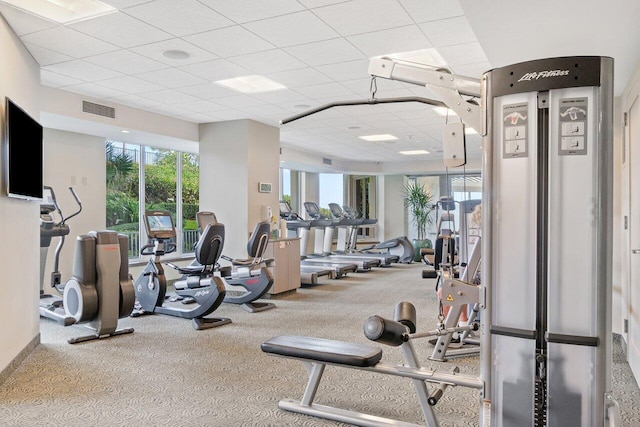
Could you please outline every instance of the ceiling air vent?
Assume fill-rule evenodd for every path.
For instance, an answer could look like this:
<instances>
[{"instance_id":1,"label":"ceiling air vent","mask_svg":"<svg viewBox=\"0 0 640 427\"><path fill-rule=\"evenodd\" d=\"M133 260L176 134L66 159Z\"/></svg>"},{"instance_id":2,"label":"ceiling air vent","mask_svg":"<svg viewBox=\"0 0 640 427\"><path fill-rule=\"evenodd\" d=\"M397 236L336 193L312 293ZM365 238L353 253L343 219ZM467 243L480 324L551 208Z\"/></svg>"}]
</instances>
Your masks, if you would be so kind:
<instances>
[{"instance_id":1,"label":"ceiling air vent","mask_svg":"<svg viewBox=\"0 0 640 427\"><path fill-rule=\"evenodd\" d=\"M115 118L115 110L114 108L86 101L83 101L82 111L88 113L102 116L111 118Z\"/></svg>"},{"instance_id":2,"label":"ceiling air vent","mask_svg":"<svg viewBox=\"0 0 640 427\"><path fill-rule=\"evenodd\" d=\"M323 158L323 164L328 165L332 165L332 160L328 158Z\"/></svg>"}]
</instances>

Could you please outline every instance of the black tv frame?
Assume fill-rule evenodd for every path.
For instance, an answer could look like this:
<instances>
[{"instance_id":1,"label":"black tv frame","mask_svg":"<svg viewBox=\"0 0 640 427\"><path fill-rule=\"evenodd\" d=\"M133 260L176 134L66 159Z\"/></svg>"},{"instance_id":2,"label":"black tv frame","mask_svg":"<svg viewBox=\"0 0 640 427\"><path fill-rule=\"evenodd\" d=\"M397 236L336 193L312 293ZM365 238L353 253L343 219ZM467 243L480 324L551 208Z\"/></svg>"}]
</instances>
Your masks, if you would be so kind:
<instances>
[{"instance_id":1,"label":"black tv frame","mask_svg":"<svg viewBox=\"0 0 640 427\"><path fill-rule=\"evenodd\" d=\"M43 159L43 126L9 97L5 97L3 152L4 185L7 197L41 201L43 197L44 180ZM21 118L23 125L28 123L28 129L17 130L13 129ZM24 143L24 138L35 138L36 142L28 141L28 146L18 146L20 142ZM14 117L16 113L18 118Z\"/></svg>"}]
</instances>

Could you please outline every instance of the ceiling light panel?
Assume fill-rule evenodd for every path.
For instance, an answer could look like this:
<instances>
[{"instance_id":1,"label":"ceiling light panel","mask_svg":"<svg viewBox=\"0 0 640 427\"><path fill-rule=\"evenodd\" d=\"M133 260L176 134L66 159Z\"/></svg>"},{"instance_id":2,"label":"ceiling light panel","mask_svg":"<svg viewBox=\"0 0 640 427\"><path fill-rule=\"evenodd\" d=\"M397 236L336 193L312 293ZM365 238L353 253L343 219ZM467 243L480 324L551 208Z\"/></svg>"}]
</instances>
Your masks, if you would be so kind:
<instances>
[{"instance_id":1,"label":"ceiling light panel","mask_svg":"<svg viewBox=\"0 0 640 427\"><path fill-rule=\"evenodd\" d=\"M357 138L367 141L371 142L388 141L396 140L399 139L395 136L390 134L377 134L375 135L370 135L360 136Z\"/></svg>"},{"instance_id":2,"label":"ceiling light panel","mask_svg":"<svg viewBox=\"0 0 640 427\"><path fill-rule=\"evenodd\" d=\"M412 155L426 155L430 154L430 152L425 150L408 150L406 151L399 151L399 154L411 156Z\"/></svg>"},{"instance_id":3,"label":"ceiling light panel","mask_svg":"<svg viewBox=\"0 0 640 427\"><path fill-rule=\"evenodd\" d=\"M257 93L274 91L287 89L284 85L262 76L256 75L251 75L249 76L245 76L216 81L216 83L223 86L237 91L243 93Z\"/></svg>"},{"instance_id":4,"label":"ceiling light panel","mask_svg":"<svg viewBox=\"0 0 640 427\"><path fill-rule=\"evenodd\" d=\"M2 0L2 3L8 4L32 14L61 24L68 24L98 17L107 14L117 12L117 9L102 2L97 0Z\"/></svg>"}]
</instances>

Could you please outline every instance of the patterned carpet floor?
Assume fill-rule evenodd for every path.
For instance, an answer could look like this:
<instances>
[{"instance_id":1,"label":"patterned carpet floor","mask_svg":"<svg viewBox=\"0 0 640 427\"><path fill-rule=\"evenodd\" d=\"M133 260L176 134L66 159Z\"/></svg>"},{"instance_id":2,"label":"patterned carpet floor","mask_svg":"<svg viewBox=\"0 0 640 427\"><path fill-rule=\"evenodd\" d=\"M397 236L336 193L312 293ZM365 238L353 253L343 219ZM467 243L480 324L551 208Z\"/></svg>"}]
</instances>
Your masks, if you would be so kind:
<instances>
[{"instance_id":1,"label":"patterned carpet floor","mask_svg":"<svg viewBox=\"0 0 640 427\"><path fill-rule=\"evenodd\" d=\"M301 288L295 293L271 300L278 306L266 312L249 313L235 305L223 304L213 315L232 318L232 323L215 329L195 331L188 320L158 315L121 319L120 326L136 328L134 333L75 345L68 344L66 339L85 334L81 326L62 327L47 319L41 320L41 343L0 387L0 426L190 426L334 426L343 424L279 410L278 401L284 397L301 398L307 378L301 362L267 355L260 350L261 342L278 335L303 335L370 344L363 334L364 319L375 314L392 319L395 303L410 300L417 308L419 331L434 329L437 317L437 301L432 280L421 279L422 264L411 264L354 274L340 280L324 280L322 284ZM328 366L317 394L316 403L338 406L415 423L424 423L411 383L407 379L352 369ZM640 392L618 343L614 347L613 367L613 395L619 401L624 426L640 426ZM441 426L478 426L478 394L474 390L456 387L447 390L436 410ZM455 358L446 363L428 361L432 348L425 339L416 340L417 353L424 367L448 370L455 365L464 373L478 375L478 356ZM383 361L392 364L402 362L399 348L383 346Z\"/></svg>"}]
</instances>

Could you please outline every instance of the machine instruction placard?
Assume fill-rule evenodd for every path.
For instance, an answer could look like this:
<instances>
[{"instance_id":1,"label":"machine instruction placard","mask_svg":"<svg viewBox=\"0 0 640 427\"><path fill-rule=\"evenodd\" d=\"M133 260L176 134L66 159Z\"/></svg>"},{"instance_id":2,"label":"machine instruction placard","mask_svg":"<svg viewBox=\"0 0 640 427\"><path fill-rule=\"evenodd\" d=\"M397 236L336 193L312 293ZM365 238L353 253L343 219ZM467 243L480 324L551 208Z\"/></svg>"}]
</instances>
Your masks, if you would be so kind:
<instances>
[{"instance_id":1,"label":"machine instruction placard","mask_svg":"<svg viewBox=\"0 0 640 427\"><path fill-rule=\"evenodd\" d=\"M503 155L503 159L512 158L528 157L527 130L528 132L528 103L518 103L503 106L503 126L504 124Z\"/></svg>"},{"instance_id":2,"label":"machine instruction placard","mask_svg":"<svg viewBox=\"0 0 640 427\"><path fill-rule=\"evenodd\" d=\"M558 147L558 155L587 155L587 123L588 99L586 98L573 98L561 99L559 103L559 121L560 143Z\"/></svg>"}]
</instances>

